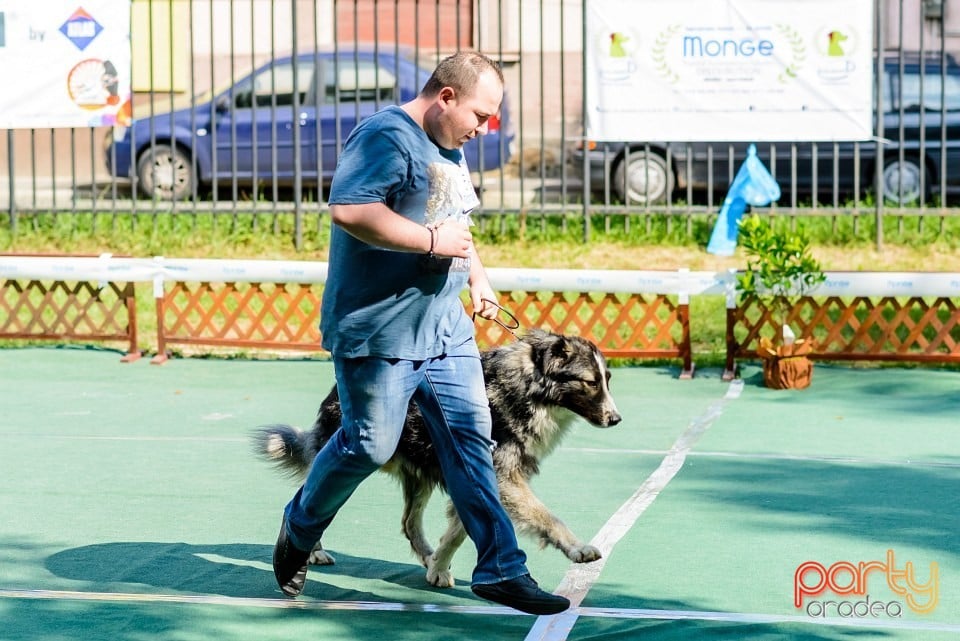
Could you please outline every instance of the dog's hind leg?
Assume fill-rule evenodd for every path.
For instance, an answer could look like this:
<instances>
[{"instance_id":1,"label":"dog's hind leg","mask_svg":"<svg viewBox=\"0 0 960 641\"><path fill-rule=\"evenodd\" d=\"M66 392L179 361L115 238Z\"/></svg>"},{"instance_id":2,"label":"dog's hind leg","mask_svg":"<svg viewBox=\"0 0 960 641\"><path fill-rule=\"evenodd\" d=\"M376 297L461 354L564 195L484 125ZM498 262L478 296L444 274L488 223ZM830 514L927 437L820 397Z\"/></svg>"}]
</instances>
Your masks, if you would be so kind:
<instances>
[{"instance_id":1,"label":"dog's hind leg","mask_svg":"<svg viewBox=\"0 0 960 641\"><path fill-rule=\"evenodd\" d=\"M427 566L427 582L437 587L452 587L456 584L450 569L453 556L466 538L466 532L456 512L451 502L447 507L448 529L442 536L437 547Z\"/></svg>"},{"instance_id":2,"label":"dog's hind leg","mask_svg":"<svg viewBox=\"0 0 960 641\"><path fill-rule=\"evenodd\" d=\"M524 479L518 475L512 475L506 479L500 478L499 488L503 504L518 531L525 534L539 537L541 547L549 544L559 549L574 563L583 563L595 561L601 558L601 552L595 547L579 540L573 532L542 503Z\"/></svg>"},{"instance_id":3,"label":"dog's hind leg","mask_svg":"<svg viewBox=\"0 0 960 641\"><path fill-rule=\"evenodd\" d=\"M424 480L418 475L404 469L399 472L404 502L401 526L404 534L408 540L414 553L424 567L429 567L429 563L433 553L433 549L427 540L423 528L423 515L424 511L433 491L432 485Z\"/></svg>"}]
</instances>

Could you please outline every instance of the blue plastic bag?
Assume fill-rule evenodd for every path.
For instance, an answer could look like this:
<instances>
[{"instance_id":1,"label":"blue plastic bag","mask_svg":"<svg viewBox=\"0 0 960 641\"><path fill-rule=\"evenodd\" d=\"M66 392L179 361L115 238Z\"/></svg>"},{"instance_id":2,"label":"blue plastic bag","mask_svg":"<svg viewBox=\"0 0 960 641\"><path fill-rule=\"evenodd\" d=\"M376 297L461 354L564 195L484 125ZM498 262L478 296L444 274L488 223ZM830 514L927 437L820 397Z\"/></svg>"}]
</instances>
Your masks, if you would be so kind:
<instances>
[{"instance_id":1,"label":"blue plastic bag","mask_svg":"<svg viewBox=\"0 0 960 641\"><path fill-rule=\"evenodd\" d=\"M728 256L733 255L737 243L739 224L747 205L754 207L767 205L779 199L781 192L779 185L757 156L755 145L751 144L748 149L748 154L732 182L724 201L707 247L707 252L715 255Z\"/></svg>"}]
</instances>

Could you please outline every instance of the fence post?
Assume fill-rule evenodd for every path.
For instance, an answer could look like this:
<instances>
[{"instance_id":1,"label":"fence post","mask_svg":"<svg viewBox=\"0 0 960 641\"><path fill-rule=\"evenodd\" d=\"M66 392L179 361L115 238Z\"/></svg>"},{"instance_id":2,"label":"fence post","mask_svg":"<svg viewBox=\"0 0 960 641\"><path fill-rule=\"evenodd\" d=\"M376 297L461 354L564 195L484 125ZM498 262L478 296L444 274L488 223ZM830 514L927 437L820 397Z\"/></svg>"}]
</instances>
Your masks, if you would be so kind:
<instances>
[{"instance_id":1,"label":"fence post","mask_svg":"<svg viewBox=\"0 0 960 641\"><path fill-rule=\"evenodd\" d=\"M737 319L737 300L736 277L737 271L734 267L728 270L725 296L726 300L726 327L725 331L726 353L725 369L722 375L722 380L729 381L736 378L736 369L735 358L738 348L734 332Z\"/></svg>"},{"instance_id":2,"label":"fence post","mask_svg":"<svg viewBox=\"0 0 960 641\"><path fill-rule=\"evenodd\" d=\"M690 327L690 307L689 309L690 296L686 286L682 286L678 296L678 313L681 326L681 340L679 345L679 349L683 364L679 378L684 380L694 378L695 366L692 360L692 345ZM689 275L689 268L680 268L679 271L681 276L680 281L685 284Z\"/></svg>"},{"instance_id":3,"label":"fence post","mask_svg":"<svg viewBox=\"0 0 960 641\"><path fill-rule=\"evenodd\" d=\"M150 361L151 364L160 365L166 362L168 358L164 333L164 301L165 293L164 289L163 256L154 256L154 262L157 268L156 272L153 278L153 295L156 309L157 327L157 353Z\"/></svg>"},{"instance_id":4,"label":"fence post","mask_svg":"<svg viewBox=\"0 0 960 641\"><path fill-rule=\"evenodd\" d=\"M121 358L121 362L128 363L138 360L141 356L141 352L137 346L138 340L135 286L133 282L128 282L124 290L125 305L127 313L127 319L129 330L128 354Z\"/></svg>"},{"instance_id":5,"label":"fence post","mask_svg":"<svg viewBox=\"0 0 960 641\"><path fill-rule=\"evenodd\" d=\"M586 127L586 118L582 117L582 127L581 142L583 153L582 173L583 179L582 195L583 199L582 209L583 221L583 240L585 244L590 242L591 229L590 218L590 200L591 196L590 169L588 154L589 148ZM581 57L581 76L582 80L581 101L581 113L586 115L588 111L587 82L588 69L586 52L588 39L586 0L581 3L581 33L584 53Z\"/></svg>"},{"instance_id":6,"label":"fence post","mask_svg":"<svg viewBox=\"0 0 960 641\"><path fill-rule=\"evenodd\" d=\"M15 201L15 159L13 129L7 129L8 166L9 196L8 207L11 231L11 235L15 236L17 231L17 219Z\"/></svg>"},{"instance_id":7,"label":"fence post","mask_svg":"<svg viewBox=\"0 0 960 641\"><path fill-rule=\"evenodd\" d=\"M876 237L875 241L877 251L882 251L884 242L883 225L884 201L885 197L883 180L884 170L884 153L883 142L885 134L884 123L883 81L884 67L884 32L885 28L883 3L878 0L875 5L876 25L876 43L875 47L878 52L876 62L874 91L876 98L874 109L876 125L876 159L874 176L876 196L875 211ZM900 19L903 19L902 13L903 7L902 2L900 6L901 14Z\"/></svg>"}]
</instances>

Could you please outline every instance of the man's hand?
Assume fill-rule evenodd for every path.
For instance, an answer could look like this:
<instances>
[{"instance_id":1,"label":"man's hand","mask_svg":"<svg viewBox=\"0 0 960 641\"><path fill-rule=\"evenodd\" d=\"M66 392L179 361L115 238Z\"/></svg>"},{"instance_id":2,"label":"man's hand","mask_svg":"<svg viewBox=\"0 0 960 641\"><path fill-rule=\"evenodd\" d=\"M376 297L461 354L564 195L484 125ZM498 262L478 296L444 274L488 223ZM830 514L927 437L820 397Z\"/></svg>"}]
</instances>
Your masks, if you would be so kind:
<instances>
[{"instance_id":1,"label":"man's hand","mask_svg":"<svg viewBox=\"0 0 960 641\"><path fill-rule=\"evenodd\" d=\"M479 316L488 320L492 320L497 316L499 309L497 306L497 295L485 278L479 283L470 282L470 290L471 302L474 313Z\"/></svg>"},{"instance_id":2,"label":"man's hand","mask_svg":"<svg viewBox=\"0 0 960 641\"><path fill-rule=\"evenodd\" d=\"M479 301L479 308L474 301L474 309L479 316L488 320L493 320L497 316L499 309L496 305L491 302L496 300L495 295L491 296L482 296Z\"/></svg>"},{"instance_id":3,"label":"man's hand","mask_svg":"<svg viewBox=\"0 0 960 641\"><path fill-rule=\"evenodd\" d=\"M467 224L452 218L447 218L433 226L434 242L433 251L436 256L445 257L468 258L473 252L473 246L472 235Z\"/></svg>"}]
</instances>

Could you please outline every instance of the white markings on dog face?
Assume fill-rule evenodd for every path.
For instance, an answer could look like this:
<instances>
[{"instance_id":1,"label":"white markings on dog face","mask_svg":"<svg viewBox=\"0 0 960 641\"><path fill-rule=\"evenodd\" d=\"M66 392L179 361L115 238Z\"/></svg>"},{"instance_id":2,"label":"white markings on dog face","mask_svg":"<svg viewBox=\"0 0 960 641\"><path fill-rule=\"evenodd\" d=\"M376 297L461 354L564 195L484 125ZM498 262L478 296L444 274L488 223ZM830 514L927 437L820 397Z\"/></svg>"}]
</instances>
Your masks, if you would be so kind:
<instances>
[{"instance_id":1,"label":"white markings on dog face","mask_svg":"<svg viewBox=\"0 0 960 641\"><path fill-rule=\"evenodd\" d=\"M606 428L617 425L622 419L611 396L608 383L610 374L603 356L594 343L575 337L568 337L570 357L547 376L551 382L550 389L556 403L574 412L595 427Z\"/></svg>"},{"instance_id":2,"label":"white markings on dog face","mask_svg":"<svg viewBox=\"0 0 960 641\"><path fill-rule=\"evenodd\" d=\"M607 368L605 360L598 351L595 355L598 369L601 373L602 387L604 395L604 413L611 417L612 424L616 424L620 421L621 417L609 387L610 372ZM615 421L612 417L616 417Z\"/></svg>"}]
</instances>

